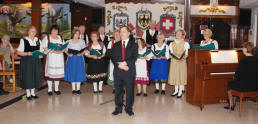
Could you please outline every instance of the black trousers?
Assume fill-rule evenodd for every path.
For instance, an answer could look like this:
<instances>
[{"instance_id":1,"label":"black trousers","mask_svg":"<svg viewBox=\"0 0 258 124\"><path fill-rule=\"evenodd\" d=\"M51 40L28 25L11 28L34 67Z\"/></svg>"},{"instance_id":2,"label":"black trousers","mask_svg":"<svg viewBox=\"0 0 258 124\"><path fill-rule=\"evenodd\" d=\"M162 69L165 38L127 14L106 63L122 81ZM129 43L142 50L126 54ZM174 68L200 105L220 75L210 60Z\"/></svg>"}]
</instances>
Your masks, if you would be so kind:
<instances>
[{"instance_id":1,"label":"black trousers","mask_svg":"<svg viewBox=\"0 0 258 124\"><path fill-rule=\"evenodd\" d=\"M115 98L116 110L118 111L122 111L123 103L124 91L124 87L125 85L126 95L126 104L125 109L128 111L132 111L132 107L134 103L134 80L135 76L131 76L127 74L117 74L119 75L114 75L115 91Z\"/></svg>"}]
</instances>

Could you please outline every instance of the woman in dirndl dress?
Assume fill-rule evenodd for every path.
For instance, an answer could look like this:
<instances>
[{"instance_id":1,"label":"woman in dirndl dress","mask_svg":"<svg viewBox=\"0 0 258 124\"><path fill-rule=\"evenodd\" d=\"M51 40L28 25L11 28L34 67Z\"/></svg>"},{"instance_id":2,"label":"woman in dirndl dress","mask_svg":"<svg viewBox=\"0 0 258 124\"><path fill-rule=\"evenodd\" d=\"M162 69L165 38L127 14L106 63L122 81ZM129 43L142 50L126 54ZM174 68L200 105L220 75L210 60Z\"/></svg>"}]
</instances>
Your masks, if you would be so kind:
<instances>
[{"instance_id":1,"label":"woman in dirndl dress","mask_svg":"<svg viewBox=\"0 0 258 124\"><path fill-rule=\"evenodd\" d=\"M214 44L215 48L215 49L219 49L219 46L217 41L212 39L211 38L213 34L211 30L212 29L205 29L203 32L203 38L205 39L200 42L200 46L204 47L204 46L212 44Z\"/></svg>"},{"instance_id":2,"label":"woman in dirndl dress","mask_svg":"<svg viewBox=\"0 0 258 124\"><path fill-rule=\"evenodd\" d=\"M106 55L107 56L110 58L112 49L114 44L115 44L115 43L120 41L120 31L118 30L114 30L113 33L114 40L111 40L108 45ZM112 61L111 62L111 58L109 63L108 78L108 83L107 81L108 85L109 85L113 87L113 93L115 93L114 86L114 76L113 78L114 65Z\"/></svg>"},{"instance_id":3,"label":"woman in dirndl dress","mask_svg":"<svg viewBox=\"0 0 258 124\"><path fill-rule=\"evenodd\" d=\"M44 61L45 67L43 71L46 73L44 75L48 85L48 95L51 96L52 96L52 82L53 80L55 85L55 89L54 93L57 95L60 95L61 93L59 90L59 85L60 81L64 79L64 54L65 49L61 50L57 50L59 51L52 50L47 54L45 62ZM42 44L43 42L43 47L45 51L48 51L48 47L50 43L52 43L60 46L64 44L65 43L61 36L58 35L59 29L57 25L53 25L50 29L50 32L51 34L43 39Z\"/></svg>"},{"instance_id":4,"label":"woman in dirndl dress","mask_svg":"<svg viewBox=\"0 0 258 124\"><path fill-rule=\"evenodd\" d=\"M65 72L64 80L72 83L72 94L81 94L80 88L81 82L86 81L85 63L84 59L85 49L86 46L84 41L80 39L79 38L79 30L76 28L74 28L72 32L72 39L67 41L69 43L66 49L67 59L66 65Z\"/></svg>"},{"instance_id":5,"label":"woman in dirndl dress","mask_svg":"<svg viewBox=\"0 0 258 124\"><path fill-rule=\"evenodd\" d=\"M104 56L105 58L106 49L104 44L100 41L98 41L99 37L99 33L94 31L94 32L91 33L91 38L92 42L89 44L88 48L88 52L86 52L86 56L89 58L87 72L87 81L93 83L94 91L93 93L103 93L103 88L102 90L103 82L107 76L107 71L105 59ZM96 52L91 52L94 51ZM99 88L98 86L99 83Z\"/></svg>"},{"instance_id":6,"label":"woman in dirndl dress","mask_svg":"<svg viewBox=\"0 0 258 124\"><path fill-rule=\"evenodd\" d=\"M149 60L148 55L144 55L146 52L148 48L147 49L147 45L144 39L141 38L137 40L138 46L138 56L135 66L136 64L136 71L135 84L137 84L137 88L138 92L137 92L136 96L140 96L142 92L141 90L143 89L143 96L147 97L147 86L149 83L149 78L147 66L147 60Z\"/></svg>"},{"instance_id":7,"label":"woman in dirndl dress","mask_svg":"<svg viewBox=\"0 0 258 124\"><path fill-rule=\"evenodd\" d=\"M33 26L32 26L28 28L28 36L21 39L20 42L18 49L17 47L18 55L22 56L21 57L21 65L20 69L21 83L21 87L24 89L26 89L26 92L27 100L36 99L38 99L38 96L36 96L35 91L36 88L40 88L41 84L41 80L42 64L40 59L44 57L40 56L37 58L36 58L32 56L32 52L39 50L43 52L43 49L41 45L42 45L40 40L36 37L35 36L37 32L35 27Z\"/></svg>"},{"instance_id":8,"label":"woman in dirndl dress","mask_svg":"<svg viewBox=\"0 0 258 124\"><path fill-rule=\"evenodd\" d=\"M180 29L179 28L176 32L176 40L169 45L170 52L177 58L181 58L182 59L175 59L174 57L170 56L171 58L169 76L168 83L175 86L175 88L174 93L170 96L177 96L177 98L181 98L182 97L182 93L184 89L184 85L188 84L187 83L187 70L186 59L188 55L188 50L190 47L189 43L185 42L185 40L184 39L186 34L184 30ZM182 55L182 58L181 57Z\"/></svg>"},{"instance_id":9,"label":"woman in dirndl dress","mask_svg":"<svg viewBox=\"0 0 258 124\"><path fill-rule=\"evenodd\" d=\"M162 89L161 94L164 95L165 95L165 87L167 83L168 77L168 66L169 50L168 46L164 42L165 36L162 34L158 34L157 37L158 43L155 43L151 48L153 52L152 55L152 62L150 76L150 80L153 80L155 83L155 87L156 89L154 93L156 94L159 93L159 88L160 82L162 85Z\"/></svg>"}]
</instances>

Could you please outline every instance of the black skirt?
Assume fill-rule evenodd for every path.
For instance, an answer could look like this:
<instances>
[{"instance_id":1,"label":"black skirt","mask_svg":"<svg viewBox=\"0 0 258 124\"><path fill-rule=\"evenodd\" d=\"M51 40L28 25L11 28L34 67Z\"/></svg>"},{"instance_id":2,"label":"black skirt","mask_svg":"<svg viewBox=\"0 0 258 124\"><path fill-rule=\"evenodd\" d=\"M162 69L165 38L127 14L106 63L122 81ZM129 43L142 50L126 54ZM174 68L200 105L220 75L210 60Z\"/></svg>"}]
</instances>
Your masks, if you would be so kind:
<instances>
[{"instance_id":1,"label":"black skirt","mask_svg":"<svg viewBox=\"0 0 258 124\"><path fill-rule=\"evenodd\" d=\"M40 88L41 84L42 68L42 64L40 59L35 58L31 56L25 56L21 58L20 71L21 82L21 86L23 89L27 89Z\"/></svg>"},{"instance_id":2,"label":"black skirt","mask_svg":"<svg viewBox=\"0 0 258 124\"><path fill-rule=\"evenodd\" d=\"M88 63L87 72L86 77L87 75L87 82L94 82L105 81L107 77L107 64L105 59L96 60L94 59L88 59Z\"/></svg>"},{"instance_id":3,"label":"black skirt","mask_svg":"<svg viewBox=\"0 0 258 124\"><path fill-rule=\"evenodd\" d=\"M249 86L244 84L239 81L231 81L233 82L229 82L228 85L227 90L233 89L231 90L237 90L242 92L257 91L258 89L254 87L249 87Z\"/></svg>"}]
</instances>

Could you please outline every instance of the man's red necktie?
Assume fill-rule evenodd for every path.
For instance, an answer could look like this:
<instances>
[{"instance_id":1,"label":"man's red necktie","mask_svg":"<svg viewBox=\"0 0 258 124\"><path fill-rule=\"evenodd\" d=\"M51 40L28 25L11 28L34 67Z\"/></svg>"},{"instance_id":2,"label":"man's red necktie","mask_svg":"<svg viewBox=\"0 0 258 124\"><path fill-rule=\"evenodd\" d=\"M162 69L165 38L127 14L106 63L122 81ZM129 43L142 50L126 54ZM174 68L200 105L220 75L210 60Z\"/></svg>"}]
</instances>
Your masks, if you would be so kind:
<instances>
[{"instance_id":1,"label":"man's red necktie","mask_svg":"<svg viewBox=\"0 0 258 124\"><path fill-rule=\"evenodd\" d=\"M125 41L123 41L122 48L122 59L125 60Z\"/></svg>"}]
</instances>

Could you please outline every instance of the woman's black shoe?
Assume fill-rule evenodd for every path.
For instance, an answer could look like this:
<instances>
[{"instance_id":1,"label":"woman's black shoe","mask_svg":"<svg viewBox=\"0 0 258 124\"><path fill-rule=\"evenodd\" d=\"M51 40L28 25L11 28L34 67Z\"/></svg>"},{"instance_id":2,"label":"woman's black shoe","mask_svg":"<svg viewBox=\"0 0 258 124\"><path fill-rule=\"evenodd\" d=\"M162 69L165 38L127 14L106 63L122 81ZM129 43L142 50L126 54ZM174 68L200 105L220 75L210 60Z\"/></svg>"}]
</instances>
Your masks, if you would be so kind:
<instances>
[{"instance_id":1,"label":"woman's black shoe","mask_svg":"<svg viewBox=\"0 0 258 124\"><path fill-rule=\"evenodd\" d=\"M182 97L182 93L179 97L178 95L177 98L181 98Z\"/></svg>"},{"instance_id":2,"label":"woman's black shoe","mask_svg":"<svg viewBox=\"0 0 258 124\"><path fill-rule=\"evenodd\" d=\"M31 95L30 97L26 97L28 101L29 100L33 100L32 99Z\"/></svg>"},{"instance_id":3,"label":"woman's black shoe","mask_svg":"<svg viewBox=\"0 0 258 124\"><path fill-rule=\"evenodd\" d=\"M60 95L62 93L59 91L55 91L53 92L57 95Z\"/></svg>"},{"instance_id":4,"label":"woman's black shoe","mask_svg":"<svg viewBox=\"0 0 258 124\"><path fill-rule=\"evenodd\" d=\"M142 94L140 93L136 93L136 96L140 96Z\"/></svg>"},{"instance_id":5,"label":"woman's black shoe","mask_svg":"<svg viewBox=\"0 0 258 124\"><path fill-rule=\"evenodd\" d=\"M154 93L155 94L159 93L159 90L156 89Z\"/></svg>"},{"instance_id":6,"label":"woman's black shoe","mask_svg":"<svg viewBox=\"0 0 258 124\"><path fill-rule=\"evenodd\" d=\"M36 99L40 98L37 96L31 96L31 98Z\"/></svg>"},{"instance_id":7,"label":"woman's black shoe","mask_svg":"<svg viewBox=\"0 0 258 124\"><path fill-rule=\"evenodd\" d=\"M98 93L98 91L93 91L94 94Z\"/></svg>"},{"instance_id":8,"label":"woman's black shoe","mask_svg":"<svg viewBox=\"0 0 258 124\"><path fill-rule=\"evenodd\" d=\"M144 93L144 97L147 97L148 96L147 93Z\"/></svg>"},{"instance_id":9,"label":"woman's black shoe","mask_svg":"<svg viewBox=\"0 0 258 124\"><path fill-rule=\"evenodd\" d=\"M81 94L81 91L79 89L77 92L76 90L77 94Z\"/></svg>"},{"instance_id":10,"label":"woman's black shoe","mask_svg":"<svg viewBox=\"0 0 258 124\"><path fill-rule=\"evenodd\" d=\"M102 89L100 92L99 90L99 93L103 93Z\"/></svg>"},{"instance_id":11,"label":"woman's black shoe","mask_svg":"<svg viewBox=\"0 0 258 124\"><path fill-rule=\"evenodd\" d=\"M72 94L77 94L77 91L74 90L73 89Z\"/></svg>"},{"instance_id":12,"label":"woman's black shoe","mask_svg":"<svg viewBox=\"0 0 258 124\"><path fill-rule=\"evenodd\" d=\"M48 96L52 96L52 92L48 92Z\"/></svg>"},{"instance_id":13,"label":"woman's black shoe","mask_svg":"<svg viewBox=\"0 0 258 124\"><path fill-rule=\"evenodd\" d=\"M165 95L165 91L163 89L161 92L161 95Z\"/></svg>"},{"instance_id":14,"label":"woman's black shoe","mask_svg":"<svg viewBox=\"0 0 258 124\"><path fill-rule=\"evenodd\" d=\"M174 94L171 94L172 97L174 97L178 95L178 93Z\"/></svg>"}]
</instances>

